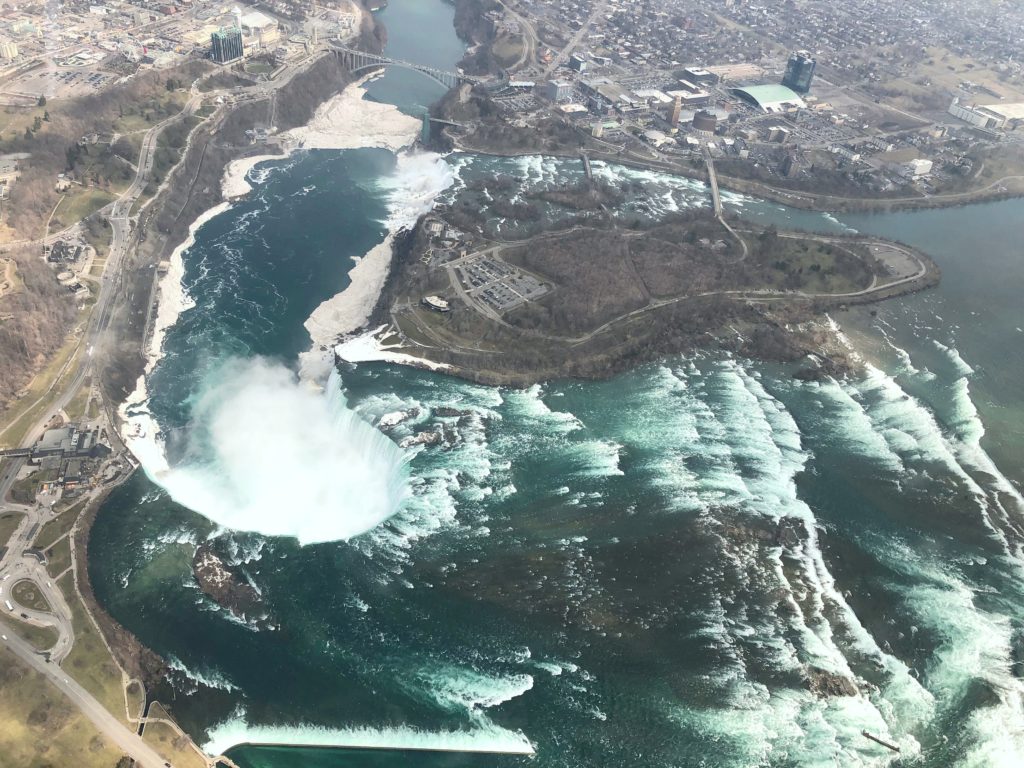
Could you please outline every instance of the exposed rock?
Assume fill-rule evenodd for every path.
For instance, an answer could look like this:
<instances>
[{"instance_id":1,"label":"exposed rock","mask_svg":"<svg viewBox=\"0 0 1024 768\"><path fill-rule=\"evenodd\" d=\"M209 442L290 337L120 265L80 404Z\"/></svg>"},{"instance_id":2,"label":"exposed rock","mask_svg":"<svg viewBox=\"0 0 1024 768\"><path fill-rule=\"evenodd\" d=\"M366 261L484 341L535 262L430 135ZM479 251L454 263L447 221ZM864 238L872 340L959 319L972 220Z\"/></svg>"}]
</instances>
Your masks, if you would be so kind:
<instances>
[{"instance_id":1,"label":"exposed rock","mask_svg":"<svg viewBox=\"0 0 1024 768\"><path fill-rule=\"evenodd\" d=\"M413 407L407 411L396 411L384 414L379 421L377 426L381 431L386 432L398 425L409 419L417 417L421 409Z\"/></svg>"},{"instance_id":2,"label":"exposed rock","mask_svg":"<svg viewBox=\"0 0 1024 768\"><path fill-rule=\"evenodd\" d=\"M265 605L261 596L257 590L223 561L213 550L209 544L204 543L197 548L192 565L194 576L202 591L216 603L244 621L255 621L261 625L268 624Z\"/></svg>"},{"instance_id":3,"label":"exposed rock","mask_svg":"<svg viewBox=\"0 0 1024 768\"><path fill-rule=\"evenodd\" d=\"M852 680L845 676L814 667L809 667L805 679L805 683L810 691L819 697L840 696L855 696L860 692Z\"/></svg>"},{"instance_id":4,"label":"exposed rock","mask_svg":"<svg viewBox=\"0 0 1024 768\"><path fill-rule=\"evenodd\" d=\"M455 417L462 417L468 415L469 411L457 409L455 408L442 406L433 409L433 414L438 417L444 418Z\"/></svg>"},{"instance_id":5,"label":"exposed rock","mask_svg":"<svg viewBox=\"0 0 1024 768\"><path fill-rule=\"evenodd\" d=\"M417 445L434 445L439 444L442 440L443 435L439 432L424 431L417 434L417 435L405 438L399 442L399 447L406 448Z\"/></svg>"}]
</instances>

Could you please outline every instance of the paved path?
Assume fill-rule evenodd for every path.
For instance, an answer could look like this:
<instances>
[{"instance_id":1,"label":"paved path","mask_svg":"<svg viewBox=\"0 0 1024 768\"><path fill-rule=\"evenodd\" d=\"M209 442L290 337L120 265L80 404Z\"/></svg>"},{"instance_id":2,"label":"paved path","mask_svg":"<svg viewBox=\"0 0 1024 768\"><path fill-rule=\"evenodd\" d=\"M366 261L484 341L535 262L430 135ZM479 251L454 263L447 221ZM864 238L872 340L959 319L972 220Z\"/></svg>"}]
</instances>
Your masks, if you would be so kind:
<instances>
[{"instance_id":1,"label":"paved path","mask_svg":"<svg viewBox=\"0 0 1024 768\"><path fill-rule=\"evenodd\" d=\"M5 639L0 642L31 668L41 673L85 715L105 737L133 759L140 768L165 768L165 761L150 745L111 714L90 694L57 666L42 659L31 646L16 635L5 622L0 621L0 633Z\"/></svg>"}]
</instances>

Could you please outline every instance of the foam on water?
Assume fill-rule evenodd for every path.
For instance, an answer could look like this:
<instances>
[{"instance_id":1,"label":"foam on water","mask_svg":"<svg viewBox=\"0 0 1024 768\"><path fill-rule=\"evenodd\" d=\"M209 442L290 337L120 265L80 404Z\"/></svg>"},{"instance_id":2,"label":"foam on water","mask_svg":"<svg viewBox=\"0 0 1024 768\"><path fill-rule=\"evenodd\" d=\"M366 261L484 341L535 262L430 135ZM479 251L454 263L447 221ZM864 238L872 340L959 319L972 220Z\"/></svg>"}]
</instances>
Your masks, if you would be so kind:
<instances>
[{"instance_id":1,"label":"foam on water","mask_svg":"<svg viewBox=\"0 0 1024 768\"><path fill-rule=\"evenodd\" d=\"M303 544L352 538L378 525L397 511L406 494L404 459L396 445L347 407L336 371L323 394L301 384L285 367L260 359L227 362L212 375L194 405L184 458L173 466L145 465L146 472L182 504L227 528L273 536L294 536Z\"/></svg>"},{"instance_id":2,"label":"foam on water","mask_svg":"<svg viewBox=\"0 0 1024 768\"><path fill-rule=\"evenodd\" d=\"M534 683L533 676L526 674L520 674L508 676L485 674L469 668L449 667L437 670L426 670L417 675L417 683L425 685L433 699L443 707L475 713L481 710L494 707L524 694L533 688Z\"/></svg>"},{"instance_id":3,"label":"foam on water","mask_svg":"<svg viewBox=\"0 0 1024 768\"><path fill-rule=\"evenodd\" d=\"M937 634L941 641L925 672L925 680L944 710L958 725L952 737L966 744L964 757L956 764L976 768L987 766L1008 767L1018 765L1024 752L1024 682L1012 672L1014 652L1014 623L1024 619L1019 607L1015 616L994 612L981 606L978 593L952 563L933 563L913 548L901 542L889 539L872 541L872 550L881 555L889 567L908 576L911 586L906 588L903 598L906 609L912 612L915 623ZM984 706L971 706L972 712L964 722L958 713L964 699L971 696L972 683L981 680L995 700ZM1006 593L1006 601L1020 600L1018 594Z\"/></svg>"},{"instance_id":4,"label":"foam on water","mask_svg":"<svg viewBox=\"0 0 1024 768\"><path fill-rule=\"evenodd\" d=\"M386 225L393 232L404 227L411 227L419 217L431 210L437 197L454 184L456 179L452 166L439 154L428 152L415 151L399 153L395 172L381 180L380 185L387 193L389 213Z\"/></svg>"},{"instance_id":5,"label":"foam on water","mask_svg":"<svg viewBox=\"0 0 1024 768\"><path fill-rule=\"evenodd\" d=\"M769 548L735 540L722 553L733 573L758 573L756 593L780 595L787 609L769 612L743 605L743 592L721 593L701 622L699 632L724 657L718 682L732 709L673 712L698 730L732 732L741 714L750 732L734 740L741 744L741 760L781 751L806 763L840 754L844 765L877 764L886 751L865 743L860 731L866 729L901 743L905 752L918 749L910 730L931 716L933 699L913 678L904 663L882 651L840 594L822 556L813 512L797 495L795 480L809 458L795 420L752 372L736 361L726 360L699 368L662 366L657 373L657 390L643 393L651 418L639 417L630 439L658 445L651 475L680 510L699 511L714 519L718 507L732 508L774 521L800 520L804 533L792 543ZM768 689L750 681L747 660L753 646L762 665L800 675L811 665L857 681L848 658L868 658L879 672L875 685L866 685L858 695L823 701L805 691Z\"/></svg>"},{"instance_id":6,"label":"foam on water","mask_svg":"<svg viewBox=\"0 0 1024 768\"><path fill-rule=\"evenodd\" d=\"M189 668L178 658L172 654L168 658L168 667L193 682L209 688L229 692L238 691L237 686L233 683L220 671L206 669L200 670Z\"/></svg>"},{"instance_id":7,"label":"foam on water","mask_svg":"<svg viewBox=\"0 0 1024 768\"><path fill-rule=\"evenodd\" d=\"M528 755L534 753L534 747L524 734L499 727L485 718L468 730L429 731L407 726L354 726L339 728L328 728L312 725L249 725L242 713L210 729L204 749L208 754L222 754L233 747L245 744L364 748L383 748L395 750L436 750Z\"/></svg>"}]
</instances>

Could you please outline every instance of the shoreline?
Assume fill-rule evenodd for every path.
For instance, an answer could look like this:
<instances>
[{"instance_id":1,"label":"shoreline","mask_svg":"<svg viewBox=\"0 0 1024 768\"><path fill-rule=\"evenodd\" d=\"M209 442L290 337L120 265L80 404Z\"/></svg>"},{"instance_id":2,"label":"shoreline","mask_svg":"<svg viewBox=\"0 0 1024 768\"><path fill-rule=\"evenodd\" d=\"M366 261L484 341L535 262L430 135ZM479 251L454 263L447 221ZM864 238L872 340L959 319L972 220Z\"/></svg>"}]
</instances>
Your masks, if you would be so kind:
<instances>
[{"instance_id":1,"label":"shoreline","mask_svg":"<svg viewBox=\"0 0 1024 768\"><path fill-rule=\"evenodd\" d=\"M842 204L829 206L816 204L813 200L808 200L814 193L768 187L761 182L718 174L717 178L720 188L733 193L751 196L799 210L821 213L842 214L883 214L903 211L938 210L1024 198L1024 189L1016 192L995 189L958 193L956 199L939 196L915 198L837 198ZM663 173L702 182L707 180L702 167L689 173L686 168L656 164L588 149L558 151L530 149L501 151L497 149L466 146L456 137L448 136L446 127L444 135L452 142L452 152L505 158L531 156L575 159L585 152L591 159L642 170Z\"/></svg>"},{"instance_id":2,"label":"shoreline","mask_svg":"<svg viewBox=\"0 0 1024 768\"><path fill-rule=\"evenodd\" d=\"M373 147L399 152L414 144L419 128L419 121L402 113L394 106L368 100L365 84L381 75L375 71L354 82L320 105L307 125L285 131L279 136L281 153L252 155L232 160L225 169L221 181L221 202L205 211L189 225L188 235L172 252L169 271L158 282L157 317L153 332L144 351L146 366L134 390L117 408L122 421L120 433L128 449L145 470L159 472L169 469L161 443L156 440L160 427L146 406L149 398L146 379L162 357L165 334L193 304L181 284L184 274L184 253L194 245L199 230L251 192L250 173L261 162L286 161L297 151L303 149L323 149L338 150ZM395 232L390 232L384 241L358 260L348 275L351 282L345 289L321 305L306 322L312 338L312 349L301 358L300 368L305 374L319 378L323 367L314 362L317 349L325 349L338 337L355 331L368 320L390 267L390 252ZM331 321L338 322L342 327L332 334L318 325Z\"/></svg>"}]
</instances>

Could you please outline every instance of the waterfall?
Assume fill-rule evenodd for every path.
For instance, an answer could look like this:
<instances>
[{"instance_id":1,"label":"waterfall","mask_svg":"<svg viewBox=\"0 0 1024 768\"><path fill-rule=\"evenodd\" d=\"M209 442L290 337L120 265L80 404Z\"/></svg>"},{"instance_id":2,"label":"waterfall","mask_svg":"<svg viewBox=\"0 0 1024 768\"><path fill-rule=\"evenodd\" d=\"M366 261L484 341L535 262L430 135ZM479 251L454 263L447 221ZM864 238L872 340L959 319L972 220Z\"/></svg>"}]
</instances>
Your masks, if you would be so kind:
<instances>
[{"instance_id":1,"label":"waterfall","mask_svg":"<svg viewBox=\"0 0 1024 768\"><path fill-rule=\"evenodd\" d=\"M314 390L283 365L261 358L228 361L209 377L201 393L195 398L183 458L174 466L150 475L170 493L174 500L224 527L272 536L293 536L302 544L350 539L379 525L398 510L407 492L405 454L388 438L348 407L337 370L332 370L324 392Z\"/></svg>"}]
</instances>

